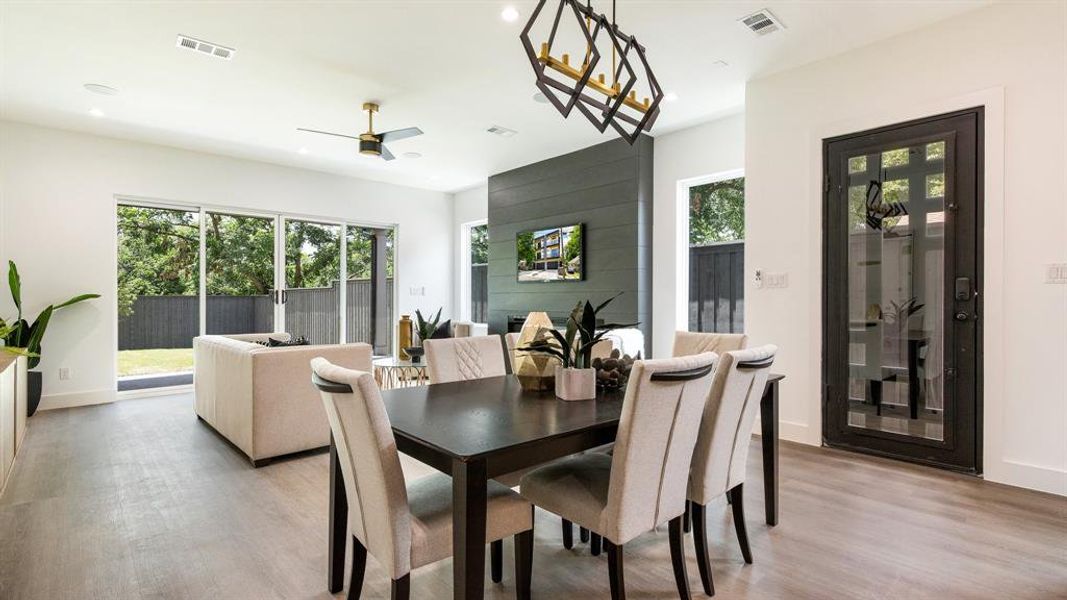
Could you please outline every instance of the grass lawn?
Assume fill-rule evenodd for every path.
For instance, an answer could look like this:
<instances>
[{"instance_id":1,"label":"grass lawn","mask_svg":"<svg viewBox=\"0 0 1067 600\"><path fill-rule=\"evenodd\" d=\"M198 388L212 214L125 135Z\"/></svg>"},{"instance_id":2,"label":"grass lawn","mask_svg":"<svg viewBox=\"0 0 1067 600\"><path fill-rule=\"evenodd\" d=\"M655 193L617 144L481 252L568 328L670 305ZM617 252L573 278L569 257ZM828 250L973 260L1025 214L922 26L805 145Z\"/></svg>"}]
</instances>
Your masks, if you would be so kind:
<instances>
[{"instance_id":1,"label":"grass lawn","mask_svg":"<svg viewBox=\"0 0 1067 600\"><path fill-rule=\"evenodd\" d=\"M182 372L192 371L193 365L193 348L181 348L179 349L153 349L118 351L118 373L120 377Z\"/></svg>"}]
</instances>

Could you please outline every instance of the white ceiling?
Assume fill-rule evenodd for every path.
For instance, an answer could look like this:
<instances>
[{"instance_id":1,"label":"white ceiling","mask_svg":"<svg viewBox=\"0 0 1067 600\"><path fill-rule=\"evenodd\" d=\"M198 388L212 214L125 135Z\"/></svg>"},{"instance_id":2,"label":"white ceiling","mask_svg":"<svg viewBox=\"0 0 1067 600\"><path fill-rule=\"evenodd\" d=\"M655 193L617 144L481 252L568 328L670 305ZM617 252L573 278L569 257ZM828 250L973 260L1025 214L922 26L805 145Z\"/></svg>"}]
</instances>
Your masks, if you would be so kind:
<instances>
[{"instance_id":1,"label":"white ceiling","mask_svg":"<svg viewBox=\"0 0 1067 600\"><path fill-rule=\"evenodd\" d=\"M615 136L597 133L577 111L566 121L550 105L535 103L532 72L517 37L536 1L416 1L395 0L335 2L113 2L3 2L0 10L0 117L9 119L236 156L438 190L457 190L482 182L488 175L590 145ZM663 88L680 98L664 106L653 136L743 109L745 81L826 57L938 21L985 4L988 0L932 1L804 1L721 2L621 0L618 4L618 24L647 46L649 60ZM372 98L383 103L376 131L419 125L426 135L390 145L394 153L419 152L424 157L387 162L358 155L352 141L297 132L297 126L356 134L366 129L360 104ZM174 46L178 33L237 48L233 62L212 59ZM766 6L789 28L763 39L751 33L736 20ZM85 91L84 83L102 83L121 90L109 98ZM504 139L484 131L494 123L520 132ZM506 5L515 5L522 17L507 24L499 16ZM599 0L593 8L611 10L608 0ZM96 119L88 113L94 107L106 115Z\"/></svg>"}]
</instances>

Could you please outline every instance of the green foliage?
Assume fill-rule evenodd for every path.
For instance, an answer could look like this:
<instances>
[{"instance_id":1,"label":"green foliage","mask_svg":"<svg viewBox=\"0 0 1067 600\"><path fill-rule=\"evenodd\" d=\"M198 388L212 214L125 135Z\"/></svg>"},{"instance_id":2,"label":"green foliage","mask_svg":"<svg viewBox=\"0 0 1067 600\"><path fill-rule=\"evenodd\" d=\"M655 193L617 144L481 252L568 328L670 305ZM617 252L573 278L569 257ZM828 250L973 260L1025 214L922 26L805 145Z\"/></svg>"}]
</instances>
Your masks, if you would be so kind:
<instances>
[{"instance_id":1,"label":"green foliage","mask_svg":"<svg viewBox=\"0 0 1067 600\"><path fill-rule=\"evenodd\" d=\"M690 208L690 245L695 246L718 242L743 240L745 235L744 218L744 178L738 178L715 182L690 188L689 204Z\"/></svg>"},{"instance_id":2,"label":"green foliage","mask_svg":"<svg viewBox=\"0 0 1067 600\"><path fill-rule=\"evenodd\" d=\"M267 295L274 286L274 219L257 217L229 215L216 213L207 213L205 232L206 266L206 294L211 295Z\"/></svg>"},{"instance_id":3,"label":"green foliage","mask_svg":"<svg viewBox=\"0 0 1067 600\"><path fill-rule=\"evenodd\" d=\"M194 295L198 294L199 268L199 236L198 213L190 211L124 206L119 206L117 211L118 229L118 304L120 317L132 314L134 300L140 295Z\"/></svg>"},{"instance_id":4,"label":"green foliage","mask_svg":"<svg viewBox=\"0 0 1067 600\"><path fill-rule=\"evenodd\" d=\"M432 321L426 320L418 309L416 311L416 332L418 335L420 343L431 338L432 335L436 330L439 324L443 307L440 307Z\"/></svg>"},{"instance_id":5,"label":"green foliage","mask_svg":"<svg viewBox=\"0 0 1067 600\"><path fill-rule=\"evenodd\" d=\"M518 350L550 355L558 359L564 368L592 368L592 349L610 330L633 327L640 323L621 324L607 323L598 328L596 322L597 314L623 292L619 292L594 308L590 301L578 302L568 318L566 330L562 333L555 329L543 328L538 332L538 336L530 344Z\"/></svg>"},{"instance_id":6,"label":"green foliage","mask_svg":"<svg viewBox=\"0 0 1067 600\"><path fill-rule=\"evenodd\" d=\"M575 226L571 231L563 252L564 261L568 263L581 254L582 234L582 228L579 226Z\"/></svg>"},{"instance_id":7,"label":"green foliage","mask_svg":"<svg viewBox=\"0 0 1067 600\"><path fill-rule=\"evenodd\" d=\"M531 269L536 257L533 240L533 232L524 232L517 235L517 259L520 264L525 263Z\"/></svg>"},{"instance_id":8,"label":"green foliage","mask_svg":"<svg viewBox=\"0 0 1067 600\"><path fill-rule=\"evenodd\" d=\"M338 226L299 221L286 221L285 249L286 261L285 270L287 288L303 288L330 287L337 278L340 271L340 235Z\"/></svg>"},{"instance_id":9,"label":"green foliage","mask_svg":"<svg viewBox=\"0 0 1067 600\"><path fill-rule=\"evenodd\" d=\"M349 226L347 233L347 276L348 280L365 279L371 279L373 256L372 251L375 233L377 230L353 226ZM386 265L387 277L393 277L395 229L387 229L386 234Z\"/></svg>"},{"instance_id":10,"label":"green foliage","mask_svg":"<svg viewBox=\"0 0 1067 600\"><path fill-rule=\"evenodd\" d=\"M471 265L488 264L488 225L480 225L470 228ZM531 251L532 249L532 237L531 239Z\"/></svg>"},{"instance_id":11,"label":"green foliage","mask_svg":"<svg viewBox=\"0 0 1067 600\"><path fill-rule=\"evenodd\" d=\"M39 365L42 341L54 311L89 299L98 298L99 294L80 294L56 305L48 305L30 325L23 317L21 278L14 262L9 260L8 282L12 298L17 310L17 315L12 325L0 318L0 338L4 342L3 351L28 356L29 360L28 367L33 368Z\"/></svg>"}]
</instances>

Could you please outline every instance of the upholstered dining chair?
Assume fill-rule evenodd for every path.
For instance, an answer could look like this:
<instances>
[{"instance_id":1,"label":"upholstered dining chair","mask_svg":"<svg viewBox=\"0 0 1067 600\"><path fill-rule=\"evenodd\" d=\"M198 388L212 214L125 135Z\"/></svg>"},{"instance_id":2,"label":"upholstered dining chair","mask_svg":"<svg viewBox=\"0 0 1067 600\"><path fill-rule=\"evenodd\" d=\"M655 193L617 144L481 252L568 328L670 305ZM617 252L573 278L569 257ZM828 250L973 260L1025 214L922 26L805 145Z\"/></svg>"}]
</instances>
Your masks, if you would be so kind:
<instances>
[{"instance_id":1,"label":"upholstered dining chair","mask_svg":"<svg viewBox=\"0 0 1067 600\"><path fill-rule=\"evenodd\" d=\"M699 354L705 352L715 352L719 354L730 351L741 350L747 346L747 334L732 334L677 331L675 333L672 351L672 357L678 357Z\"/></svg>"},{"instance_id":2,"label":"upholstered dining chair","mask_svg":"<svg viewBox=\"0 0 1067 600\"><path fill-rule=\"evenodd\" d=\"M444 383L507 375L503 343L500 336L492 335L471 337L431 339L423 342L426 353L427 371L431 383Z\"/></svg>"},{"instance_id":3,"label":"upholstered dining chair","mask_svg":"<svg viewBox=\"0 0 1067 600\"><path fill-rule=\"evenodd\" d=\"M534 504L602 537L608 556L612 600L625 598L623 567L623 546L639 535L669 522L670 546L677 588L681 598L689 599L681 525L691 461L699 430L700 419L711 384L711 374L717 358L713 352L695 356L634 362L623 401L614 454L594 452L567 457L535 469L522 478L520 493Z\"/></svg>"},{"instance_id":4,"label":"upholstered dining chair","mask_svg":"<svg viewBox=\"0 0 1067 600\"><path fill-rule=\"evenodd\" d=\"M320 357L311 361L313 381L320 391L336 447L349 507L349 531L352 538L352 566L348 598L359 600L368 552L382 565L392 580L392 599L399 600L409 599L410 573L416 568L451 557L452 548L452 480L444 474L433 474L406 483L401 467L395 441L385 406L372 374L336 366ZM488 489L486 542L496 542L513 535L515 542L516 594L521 600L530 598L533 533L533 511L530 503L504 485L490 481Z\"/></svg>"},{"instance_id":5,"label":"upholstered dining chair","mask_svg":"<svg viewBox=\"0 0 1067 600\"><path fill-rule=\"evenodd\" d=\"M745 524L743 500L743 486L751 435L763 392L777 349L773 344L760 347L723 353L719 359L712 381L692 461L687 498L692 509L694 536L698 567L704 591L709 596L715 594L708 553L706 507L713 500L726 494L731 505L736 533L745 563L752 564L752 557Z\"/></svg>"}]
</instances>

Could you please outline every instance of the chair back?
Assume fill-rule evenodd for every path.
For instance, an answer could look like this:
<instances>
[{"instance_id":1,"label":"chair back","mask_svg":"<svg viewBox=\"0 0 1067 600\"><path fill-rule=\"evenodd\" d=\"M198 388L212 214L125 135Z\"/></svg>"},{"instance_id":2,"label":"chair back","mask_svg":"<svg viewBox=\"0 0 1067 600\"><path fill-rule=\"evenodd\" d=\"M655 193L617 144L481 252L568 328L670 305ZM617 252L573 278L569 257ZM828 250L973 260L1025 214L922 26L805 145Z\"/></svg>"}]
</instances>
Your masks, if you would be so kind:
<instances>
[{"instance_id":1,"label":"chair back","mask_svg":"<svg viewBox=\"0 0 1067 600\"><path fill-rule=\"evenodd\" d=\"M509 369L511 373L514 373L517 365L517 357L516 350L518 345L521 332L510 332L503 335L508 353Z\"/></svg>"},{"instance_id":2,"label":"chair back","mask_svg":"<svg viewBox=\"0 0 1067 600\"><path fill-rule=\"evenodd\" d=\"M313 382L319 387L334 441L348 499L350 531L385 568L394 580L411 571L411 519L405 482L388 416L379 390L371 373L342 368L319 357L312 359Z\"/></svg>"},{"instance_id":3,"label":"chair back","mask_svg":"<svg viewBox=\"0 0 1067 600\"><path fill-rule=\"evenodd\" d=\"M683 514L691 460L698 433L701 413L711 385L712 373L717 357L713 352L694 356L634 362L624 398L612 461L606 506L601 517L600 532L614 543L621 544L667 521Z\"/></svg>"},{"instance_id":4,"label":"chair back","mask_svg":"<svg viewBox=\"0 0 1067 600\"><path fill-rule=\"evenodd\" d=\"M726 352L745 349L747 342L747 334L739 334L705 333L699 332L676 331L672 352L672 356L677 357L698 354L705 352L713 352L720 354Z\"/></svg>"},{"instance_id":5,"label":"chair back","mask_svg":"<svg viewBox=\"0 0 1067 600\"><path fill-rule=\"evenodd\" d=\"M755 348L724 353L719 359L704 412L691 469L689 499L701 504L706 504L744 481L747 457L752 430L777 347L772 344Z\"/></svg>"},{"instance_id":6,"label":"chair back","mask_svg":"<svg viewBox=\"0 0 1067 600\"><path fill-rule=\"evenodd\" d=\"M431 383L442 383L472 380L507 375L504 354L504 350L500 336L489 335L461 338L430 339L422 342L426 351L427 371Z\"/></svg>"}]
</instances>

